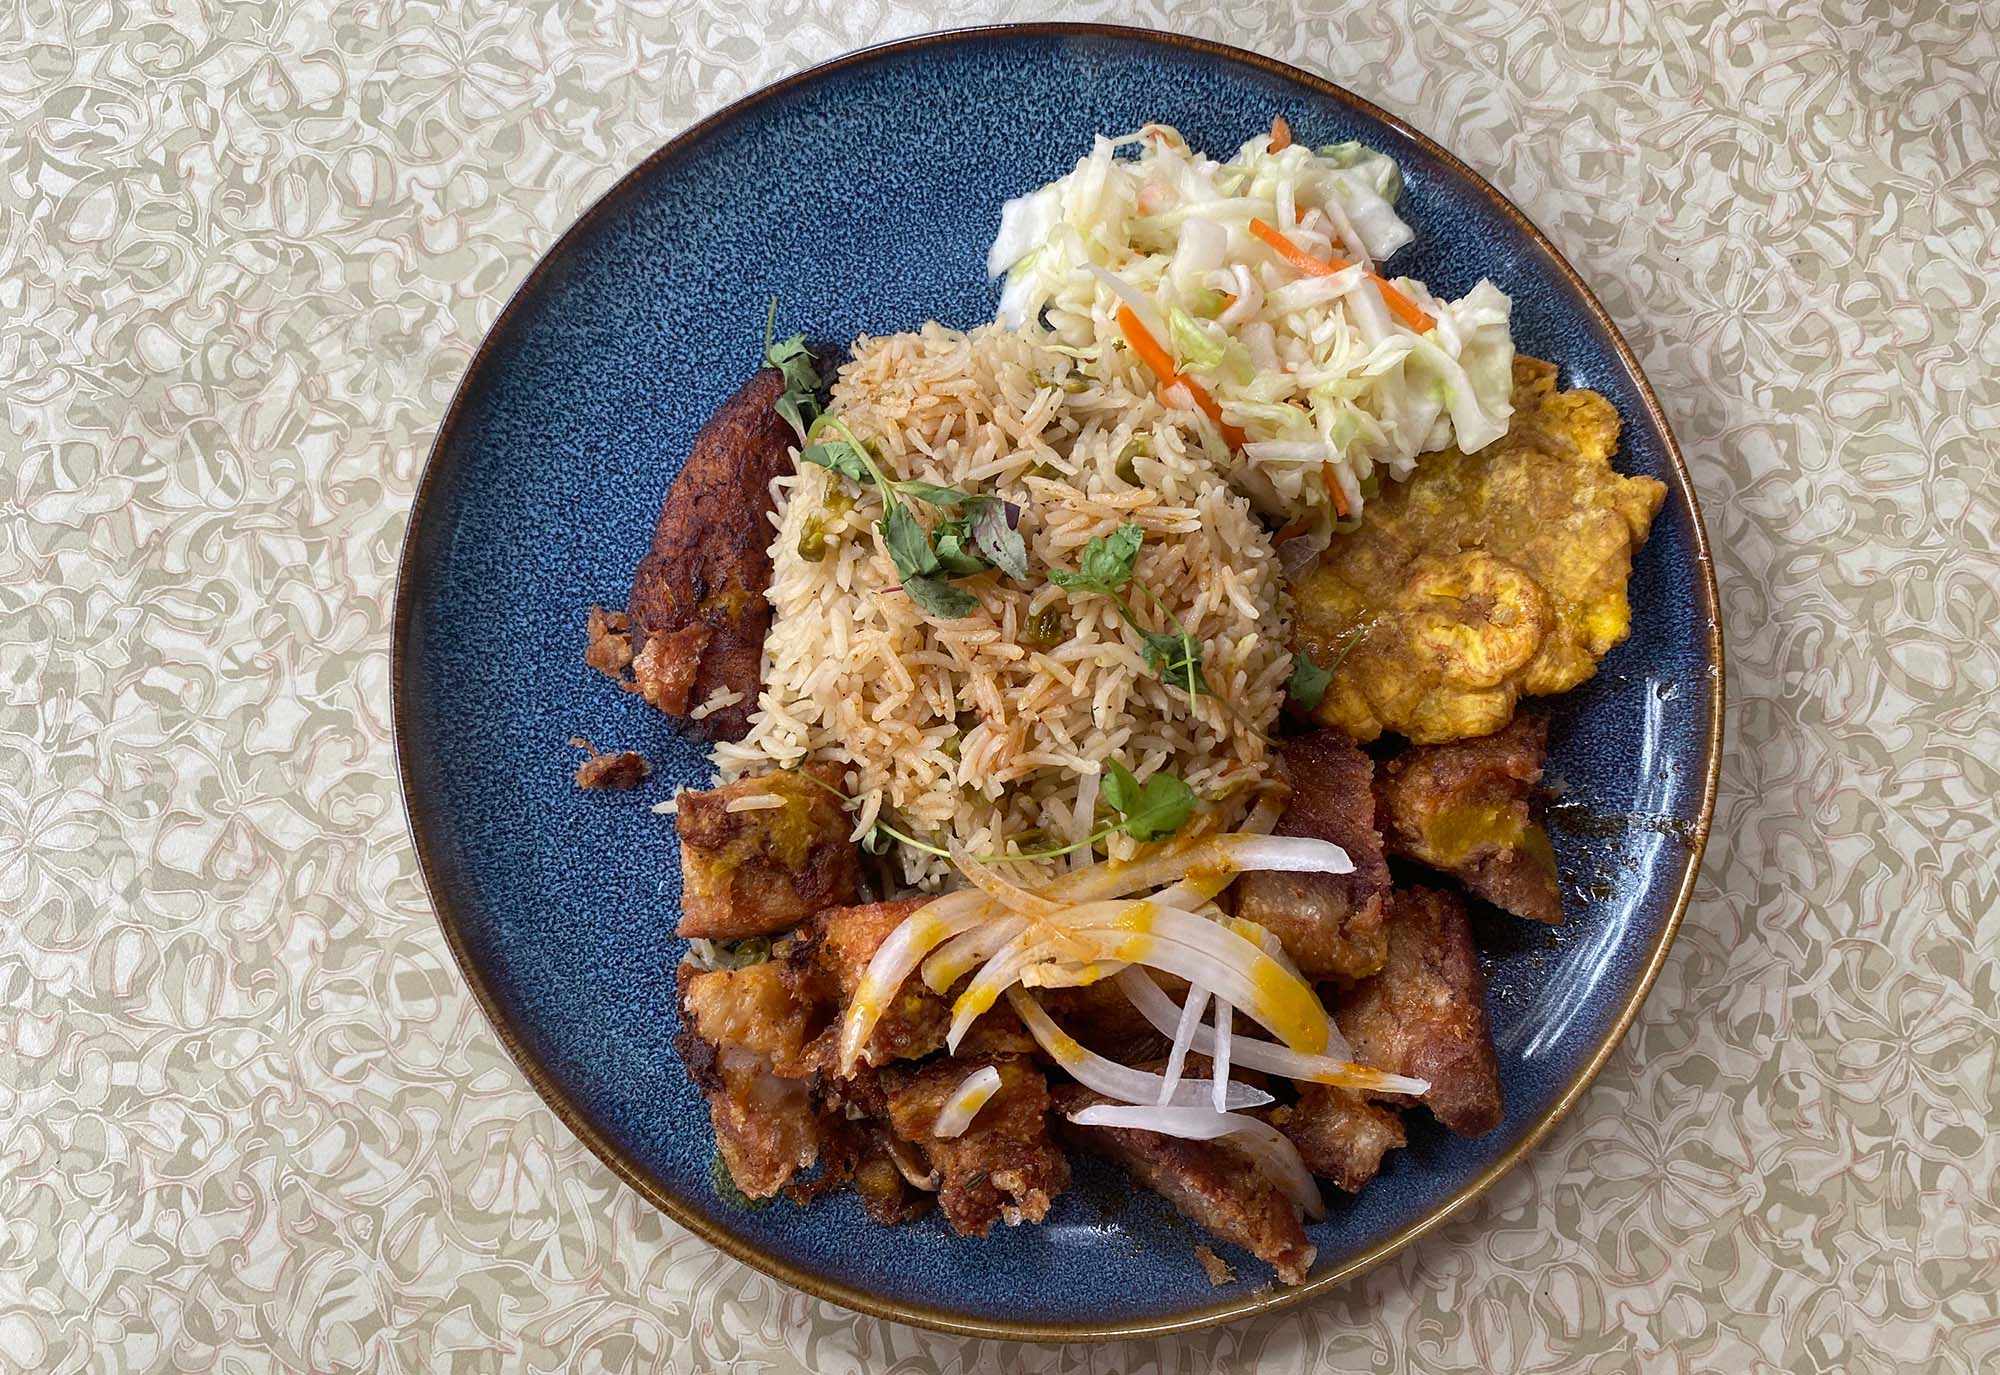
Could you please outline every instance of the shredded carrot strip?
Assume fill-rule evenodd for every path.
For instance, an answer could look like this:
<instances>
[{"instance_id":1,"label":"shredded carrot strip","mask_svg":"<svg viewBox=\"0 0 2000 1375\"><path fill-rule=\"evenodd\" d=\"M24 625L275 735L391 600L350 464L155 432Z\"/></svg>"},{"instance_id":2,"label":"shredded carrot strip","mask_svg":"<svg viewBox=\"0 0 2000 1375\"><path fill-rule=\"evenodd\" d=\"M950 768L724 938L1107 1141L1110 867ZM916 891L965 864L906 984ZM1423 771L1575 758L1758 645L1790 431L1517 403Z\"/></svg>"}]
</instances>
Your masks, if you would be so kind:
<instances>
[{"instance_id":1,"label":"shredded carrot strip","mask_svg":"<svg viewBox=\"0 0 2000 1375\"><path fill-rule=\"evenodd\" d=\"M1146 364L1165 383L1169 385L1179 377L1171 357L1139 319L1130 306L1119 305L1116 316L1128 341Z\"/></svg>"},{"instance_id":2,"label":"shredded carrot strip","mask_svg":"<svg viewBox=\"0 0 2000 1375\"><path fill-rule=\"evenodd\" d=\"M1374 274L1370 273L1388 309L1415 333L1424 333L1434 328L1436 322L1395 286Z\"/></svg>"},{"instance_id":3,"label":"shredded carrot strip","mask_svg":"<svg viewBox=\"0 0 2000 1375\"><path fill-rule=\"evenodd\" d=\"M1350 510L1344 491L1338 480L1337 470L1332 462L1323 464L1321 478L1338 517L1344 519L1349 516Z\"/></svg>"},{"instance_id":4,"label":"shredded carrot strip","mask_svg":"<svg viewBox=\"0 0 2000 1375\"><path fill-rule=\"evenodd\" d=\"M1197 405L1217 426L1230 447L1239 448L1247 441L1247 434L1240 428L1223 420L1220 407L1203 387L1193 378L1181 373L1174 381L1185 388Z\"/></svg>"},{"instance_id":5,"label":"shredded carrot strip","mask_svg":"<svg viewBox=\"0 0 2000 1375\"><path fill-rule=\"evenodd\" d=\"M1275 154L1290 146L1293 141L1291 130L1288 122L1281 114L1273 117L1268 151Z\"/></svg>"},{"instance_id":6,"label":"shredded carrot strip","mask_svg":"<svg viewBox=\"0 0 2000 1375\"><path fill-rule=\"evenodd\" d=\"M1225 293L1222 298L1222 310L1226 311L1234 306L1237 302L1239 298L1235 293Z\"/></svg>"},{"instance_id":7,"label":"shredded carrot strip","mask_svg":"<svg viewBox=\"0 0 2000 1375\"><path fill-rule=\"evenodd\" d=\"M1311 276L1329 276L1353 264L1337 259L1325 261L1312 257L1273 226L1259 218L1253 218L1249 226L1251 233L1262 241L1298 270Z\"/></svg>"},{"instance_id":8,"label":"shredded carrot strip","mask_svg":"<svg viewBox=\"0 0 2000 1375\"><path fill-rule=\"evenodd\" d=\"M1353 266L1351 262L1339 259L1323 260L1312 257L1269 223L1254 218L1249 224L1250 232L1302 273L1314 276L1328 276ZM1428 332L1436 323L1402 292L1377 274L1370 272L1368 276L1375 285L1392 314L1417 333Z\"/></svg>"},{"instance_id":9,"label":"shredded carrot strip","mask_svg":"<svg viewBox=\"0 0 2000 1375\"><path fill-rule=\"evenodd\" d=\"M1304 533L1310 528L1311 522L1310 517L1302 515L1291 520L1277 530L1273 536L1273 544L1279 544Z\"/></svg>"},{"instance_id":10,"label":"shredded carrot strip","mask_svg":"<svg viewBox=\"0 0 2000 1375\"><path fill-rule=\"evenodd\" d=\"M1196 380L1177 371L1170 356L1129 306L1120 305L1116 317L1129 343L1160 380L1162 395L1176 385L1183 386L1200 409L1218 426L1227 442L1233 447L1240 447L1248 437L1240 428L1223 421L1219 406Z\"/></svg>"}]
</instances>

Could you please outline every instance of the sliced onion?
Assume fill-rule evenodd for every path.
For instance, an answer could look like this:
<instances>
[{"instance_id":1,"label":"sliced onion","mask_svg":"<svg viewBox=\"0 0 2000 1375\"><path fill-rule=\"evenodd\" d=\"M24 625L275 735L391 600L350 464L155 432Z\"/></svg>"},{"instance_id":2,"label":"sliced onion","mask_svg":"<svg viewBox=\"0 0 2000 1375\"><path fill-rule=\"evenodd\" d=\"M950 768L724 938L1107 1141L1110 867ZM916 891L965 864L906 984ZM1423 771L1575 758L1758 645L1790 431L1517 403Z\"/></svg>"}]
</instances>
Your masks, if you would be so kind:
<instances>
[{"instance_id":1,"label":"sliced onion","mask_svg":"<svg viewBox=\"0 0 2000 1375\"><path fill-rule=\"evenodd\" d=\"M985 923L951 938L935 950L922 964L922 978L931 991L942 994L991 956L997 949L1026 929L1028 924L1025 918L1009 916Z\"/></svg>"},{"instance_id":2,"label":"sliced onion","mask_svg":"<svg viewBox=\"0 0 2000 1375\"><path fill-rule=\"evenodd\" d=\"M1232 1138L1232 1144L1252 1158L1264 1172L1308 1218L1317 1220L1325 1215L1325 1203L1318 1184L1305 1164L1294 1143L1275 1128L1271 1128L1269 1133L1246 1131Z\"/></svg>"},{"instance_id":3,"label":"sliced onion","mask_svg":"<svg viewBox=\"0 0 2000 1375\"><path fill-rule=\"evenodd\" d=\"M1254 1159L1289 1199L1315 1219L1324 1215L1324 1200L1295 1147L1280 1131L1259 1119L1203 1107L1094 1105L1069 1114L1069 1120L1078 1125L1148 1131L1185 1139L1212 1140L1226 1137Z\"/></svg>"},{"instance_id":4,"label":"sliced onion","mask_svg":"<svg viewBox=\"0 0 2000 1375\"><path fill-rule=\"evenodd\" d=\"M1009 989L1008 996L1012 1006L1039 1046L1066 1072L1086 1087L1129 1104L1158 1106L1167 1081L1159 1074L1119 1064L1088 1050L1062 1031L1033 997L1020 989ZM1249 1085L1230 1084L1226 1098L1228 1109L1259 1107L1273 1101L1271 1095ZM1212 1090L1207 1080L1189 1080L1172 1089L1171 1102L1176 1105L1197 1107L1210 1097Z\"/></svg>"},{"instance_id":5,"label":"sliced onion","mask_svg":"<svg viewBox=\"0 0 2000 1375\"><path fill-rule=\"evenodd\" d=\"M1257 869L1292 872L1350 873L1353 863L1338 846L1307 838L1238 833L1171 841L1129 863L1104 862L1060 876L1038 896L998 879L1014 898L1027 897L1033 904L1097 903L1173 882L1167 909L1197 905L1221 891L1237 873ZM991 918L992 894L978 889L949 894L914 913L876 951L849 1006L840 1039L840 1072L851 1073L871 1032L901 984L932 949ZM984 941L956 948L953 959L939 964L939 979L973 949L989 950ZM1275 821L1275 809L1261 803L1248 824ZM1075 908L1049 919L1067 925L1075 919ZM989 1008L1005 986L991 989L984 1005Z\"/></svg>"},{"instance_id":6,"label":"sliced onion","mask_svg":"<svg viewBox=\"0 0 2000 1375\"><path fill-rule=\"evenodd\" d=\"M1007 990L1019 981L1022 973L1029 965L1061 953L1041 942L1036 931L1024 930L997 949L952 1004L952 1023L946 1038L947 1050L955 1053L960 1042L975 1020L991 1008Z\"/></svg>"},{"instance_id":7,"label":"sliced onion","mask_svg":"<svg viewBox=\"0 0 2000 1375\"><path fill-rule=\"evenodd\" d=\"M1315 993L1238 935L1187 913L1158 908L1157 924L1165 928L1173 917L1176 930L1083 929L1062 932L1058 941L1031 946L1032 932L995 955L954 1005L953 1026L946 1045L954 1048L970 1026L1030 966L1046 960L1117 960L1144 965L1210 986L1296 1049L1317 1054L1335 1032ZM1181 938L1182 933L1204 934L1195 944ZM1237 950L1249 952L1245 961Z\"/></svg>"},{"instance_id":8,"label":"sliced onion","mask_svg":"<svg viewBox=\"0 0 2000 1375\"><path fill-rule=\"evenodd\" d=\"M1303 1054L1272 1043L1241 1036L1232 1037L1231 1060L1243 1066L1296 1080L1377 1093L1420 1095L1429 1089L1429 1081L1373 1069L1343 1058L1352 1053L1336 1029L1327 1054ZM1142 969L1128 969L1119 976L1120 985L1136 1007L1161 1034L1172 1034L1182 1010ZM1190 1048L1196 1053L1211 1053L1214 1040L1203 1030L1198 1029Z\"/></svg>"},{"instance_id":9,"label":"sliced onion","mask_svg":"<svg viewBox=\"0 0 2000 1375\"><path fill-rule=\"evenodd\" d=\"M1213 1104L1217 1111L1226 1111L1225 1099L1228 1081L1232 1035L1233 1009L1227 1001L1219 998L1215 1000L1214 1022L1215 1032L1214 1039L1215 1049L1212 1059L1212 1076L1214 1085Z\"/></svg>"},{"instance_id":10,"label":"sliced onion","mask_svg":"<svg viewBox=\"0 0 2000 1375\"><path fill-rule=\"evenodd\" d=\"M896 991L923 957L938 944L984 920L991 900L975 890L950 894L924 906L898 925L876 950L857 985L844 1018L839 1045L839 1066L842 1076L851 1074L869 1037Z\"/></svg>"},{"instance_id":11,"label":"sliced onion","mask_svg":"<svg viewBox=\"0 0 2000 1375\"><path fill-rule=\"evenodd\" d=\"M1049 988L1066 988L1091 986L1115 975L1127 966L1121 962L1092 960L1086 963L1066 961L1050 961L1030 966L1022 972L1021 984L1026 987Z\"/></svg>"},{"instance_id":12,"label":"sliced onion","mask_svg":"<svg viewBox=\"0 0 2000 1375\"><path fill-rule=\"evenodd\" d=\"M893 1136L886 1136L886 1149L899 1174L913 1187L926 1192L936 1192L940 1184L939 1172L934 1168L924 1165L911 1145Z\"/></svg>"},{"instance_id":13,"label":"sliced onion","mask_svg":"<svg viewBox=\"0 0 2000 1375\"><path fill-rule=\"evenodd\" d=\"M938 1138L956 1138L965 1132L979 1111L1001 1087L1001 1075L996 1067L989 1065L976 1070L964 1078L947 1098L936 1119L932 1135Z\"/></svg>"},{"instance_id":14,"label":"sliced onion","mask_svg":"<svg viewBox=\"0 0 2000 1375\"><path fill-rule=\"evenodd\" d=\"M1217 996L1243 1007L1293 1047L1320 1054L1336 1032L1312 986L1242 935L1214 921L1153 901L1086 905L1070 912L1070 930L1103 926L1135 931L1201 952L1215 964L1208 976L1169 969L1182 977L1211 987ZM1116 955L1129 963L1158 964L1135 950Z\"/></svg>"},{"instance_id":15,"label":"sliced onion","mask_svg":"<svg viewBox=\"0 0 2000 1375\"><path fill-rule=\"evenodd\" d=\"M1199 1026L1210 995L1208 989L1192 984L1187 1000L1183 1006L1175 1029L1166 1069L1163 1076L1163 1089L1157 1103L1164 1105L1170 1101L1173 1088L1180 1078L1189 1047Z\"/></svg>"},{"instance_id":16,"label":"sliced onion","mask_svg":"<svg viewBox=\"0 0 2000 1375\"><path fill-rule=\"evenodd\" d=\"M950 846L953 863L971 885L1008 909L1029 917L1049 919L1061 911L1060 904L1001 878L989 865L981 864L954 839Z\"/></svg>"},{"instance_id":17,"label":"sliced onion","mask_svg":"<svg viewBox=\"0 0 2000 1375\"><path fill-rule=\"evenodd\" d=\"M1257 945L1268 955L1303 981L1305 977L1278 937L1262 924L1246 918L1232 917L1225 919L1230 928Z\"/></svg>"},{"instance_id":18,"label":"sliced onion","mask_svg":"<svg viewBox=\"0 0 2000 1375\"><path fill-rule=\"evenodd\" d=\"M1164 347L1171 336L1156 304L1146 296L1115 275L1094 264L1085 263L1087 270L1105 286L1125 305L1131 308L1143 327Z\"/></svg>"},{"instance_id":19,"label":"sliced onion","mask_svg":"<svg viewBox=\"0 0 2000 1375\"><path fill-rule=\"evenodd\" d=\"M1221 891L1238 874L1254 870L1339 874L1352 873L1354 864L1340 846L1307 837L1284 837L1237 832L1173 845L1122 865L1107 861L1069 874L1045 891L1048 897L1075 902L1104 899L1173 883L1196 893L1213 883L1213 890L1201 893L1203 900ZM1091 876L1098 881L1087 886L1082 881Z\"/></svg>"},{"instance_id":20,"label":"sliced onion","mask_svg":"<svg viewBox=\"0 0 2000 1375\"><path fill-rule=\"evenodd\" d=\"M1227 842L1223 858L1239 871L1259 871L1330 874L1335 875L1353 873L1355 866L1343 848L1329 842L1301 836L1245 835L1240 833L1217 839Z\"/></svg>"}]
</instances>

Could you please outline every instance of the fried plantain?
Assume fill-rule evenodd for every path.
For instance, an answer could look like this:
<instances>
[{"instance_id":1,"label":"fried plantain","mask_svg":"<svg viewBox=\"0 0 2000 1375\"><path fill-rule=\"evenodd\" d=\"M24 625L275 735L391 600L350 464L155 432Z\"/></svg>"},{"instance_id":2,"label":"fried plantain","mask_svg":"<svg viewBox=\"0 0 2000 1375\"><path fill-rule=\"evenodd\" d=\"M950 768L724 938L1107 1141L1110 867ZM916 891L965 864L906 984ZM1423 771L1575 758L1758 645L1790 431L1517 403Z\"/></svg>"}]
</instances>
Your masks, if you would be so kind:
<instances>
[{"instance_id":1,"label":"fried plantain","mask_svg":"<svg viewBox=\"0 0 2000 1375\"><path fill-rule=\"evenodd\" d=\"M772 574L771 481L789 470L798 435L773 408L786 386L778 369L765 367L750 378L703 426L661 509L650 550L636 569L630 603L630 665L637 691L658 709L682 719L682 733L703 740L735 740L745 734L761 681L764 641L773 614L765 596ZM736 697L697 719L690 714L722 692Z\"/></svg>"},{"instance_id":2,"label":"fried plantain","mask_svg":"<svg viewBox=\"0 0 2000 1375\"><path fill-rule=\"evenodd\" d=\"M1507 435L1474 455L1448 449L1424 458L1409 481L1384 487L1357 531L1336 537L1315 568L1295 582L1295 646L1332 671L1332 681L1312 715L1363 742L1393 730L1418 743L1436 743L1489 734L1508 724L1520 697L1565 692L1592 676L1601 658L1629 635L1631 614L1626 589L1632 562L1664 500L1665 486L1652 478L1622 476L1611 467L1620 418L1606 398L1583 389L1557 393L1555 365L1519 356L1514 363L1514 416Z\"/></svg>"}]
</instances>

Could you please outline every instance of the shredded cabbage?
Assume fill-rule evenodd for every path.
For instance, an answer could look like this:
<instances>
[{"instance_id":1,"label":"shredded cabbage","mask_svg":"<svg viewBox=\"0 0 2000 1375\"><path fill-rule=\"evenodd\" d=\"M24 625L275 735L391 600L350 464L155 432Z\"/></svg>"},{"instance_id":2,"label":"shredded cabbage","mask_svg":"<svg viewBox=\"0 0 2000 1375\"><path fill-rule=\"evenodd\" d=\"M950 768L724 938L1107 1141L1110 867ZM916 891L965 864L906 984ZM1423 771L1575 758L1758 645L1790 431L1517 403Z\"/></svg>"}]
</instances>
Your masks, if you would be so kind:
<instances>
[{"instance_id":1,"label":"shredded cabbage","mask_svg":"<svg viewBox=\"0 0 2000 1375\"><path fill-rule=\"evenodd\" d=\"M1458 300L1440 299L1413 278L1381 279L1382 264L1414 237L1394 209L1403 181L1395 161L1357 142L1272 151L1261 133L1224 162L1191 150L1174 130L1151 126L1118 139L1100 137L1071 173L1007 204L987 262L990 274L1007 277L997 318L1090 360L1084 366L1145 371L1119 323L1118 308L1126 304L1184 374L1207 390L1227 423L1244 431L1232 471L1243 494L1275 521L1305 520L1319 548L1334 528L1336 497L1357 517L1378 468L1401 480L1425 454L1453 444L1473 452L1504 434L1511 415L1511 299L1485 279ZM1319 276L1284 258L1250 231L1253 219L1279 228L1295 249L1319 260L1354 264ZM1385 303L1384 291L1401 294L1400 315ZM1411 306L1434 322L1419 334Z\"/></svg>"}]
</instances>

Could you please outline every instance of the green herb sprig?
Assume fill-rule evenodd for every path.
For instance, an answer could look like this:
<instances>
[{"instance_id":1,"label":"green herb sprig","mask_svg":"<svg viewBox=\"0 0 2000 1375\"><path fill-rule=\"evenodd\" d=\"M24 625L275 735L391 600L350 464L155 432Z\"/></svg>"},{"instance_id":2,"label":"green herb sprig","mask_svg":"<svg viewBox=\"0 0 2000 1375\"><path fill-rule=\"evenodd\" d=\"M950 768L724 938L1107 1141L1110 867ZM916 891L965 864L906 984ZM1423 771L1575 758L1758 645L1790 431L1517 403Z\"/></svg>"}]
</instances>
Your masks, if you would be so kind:
<instances>
[{"instance_id":1,"label":"green herb sprig","mask_svg":"<svg viewBox=\"0 0 2000 1375\"><path fill-rule=\"evenodd\" d=\"M1309 713L1321 703L1334 677L1346 659L1374 628L1376 621L1368 620L1352 625L1339 634L1340 649L1330 664L1323 667L1307 653L1295 651L1293 671L1287 682L1287 707L1302 713Z\"/></svg>"},{"instance_id":2,"label":"green herb sprig","mask_svg":"<svg viewBox=\"0 0 2000 1375\"><path fill-rule=\"evenodd\" d=\"M1186 688L1191 712L1200 693L1208 690L1201 670L1202 646L1166 604L1134 574L1137 556L1143 544L1144 532L1140 526L1126 522L1109 537L1094 536L1087 541L1076 572L1051 568L1050 580L1068 593L1097 594L1110 598L1128 624L1142 636L1143 654L1150 669L1163 681ZM1128 584L1171 621L1172 631L1149 630L1138 618L1123 593Z\"/></svg>"},{"instance_id":3,"label":"green herb sprig","mask_svg":"<svg viewBox=\"0 0 2000 1375\"><path fill-rule=\"evenodd\" d=\"M784 383L784 389L772 408L790 423L803 441L820 413L818 394L821 381L812 356L802 334L796 334L781 341L773 342L778 297L774 295L770 301L765 332L763 354L766 364L779 370Z\"/></svg>"},{"instance_id":4,"label":"green herb sprig","mask_svg":"<svg viewBox=\"0 0 2000 1375\"><path fill-rule=\"evenodd\" d=\"M976 599L949 579L973 575L992 567L1020 580L1029 574L1025 542L1009 520L1005 503L993 496L973 494L919 480L891 480L881 470L865 445L839 417L828 415L821 422L839 437L814 443L802 450L799 458L882 492L885 511L877 526L906 593L922 610L945 619L963 618L977 606ZM905 502L906 497L953 514L928 529Z\"/></svg>"},{"instance_id":5,"label":"green herb sprig","mask_svg":"<svg viewBox=\"0 0 2000 1375\"><path fill-rule=\"evenodd\" d=\"M1094 847L1115 833L1146 843L1173 835L1190 818L1197 799L1192 787L1175 775L1158 771L1141 783L1129 769L1117 760L1107 760L1098 800L1114 815L1083 839L1062 846L1023 853L969 856L974 862L991 864L1039 862ZM885 853L890 841L900 842L927 854L953 859L950 851L917 839L878 819L861 842L873 854Z\"/></svg>"},{"instance_id":6,"label":"green herb sprig","mask_svg":"<svg viewBox=\"0 0 2000 1375\"><path fill-rule=\"evenodd\" d=\"M1287 700L1289 705L1299 712L1310 712L1322 701L1332 679L1332 674L1329 670L1321 668L1311 656L1303 652L1295 652L1293 669L1287 683Z\"/></svg>"}]
</instances>

